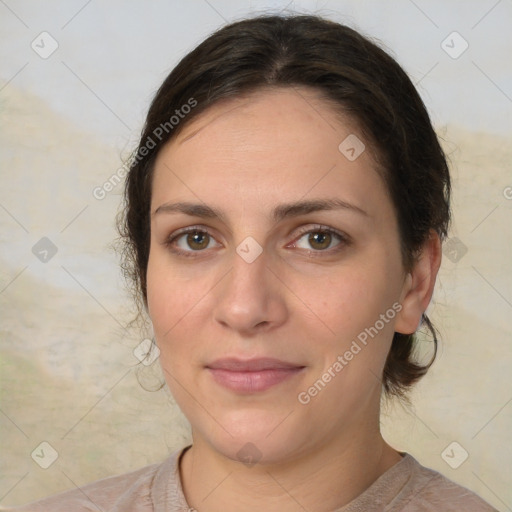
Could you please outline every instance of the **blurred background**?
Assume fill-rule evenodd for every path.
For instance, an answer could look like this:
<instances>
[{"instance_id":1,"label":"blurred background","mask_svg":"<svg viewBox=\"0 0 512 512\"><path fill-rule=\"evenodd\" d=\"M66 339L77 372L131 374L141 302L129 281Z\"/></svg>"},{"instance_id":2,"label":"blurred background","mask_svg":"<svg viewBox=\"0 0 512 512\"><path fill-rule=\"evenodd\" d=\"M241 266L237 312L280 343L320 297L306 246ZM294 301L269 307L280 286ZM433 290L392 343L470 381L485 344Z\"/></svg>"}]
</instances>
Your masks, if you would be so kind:
<instances>
[{"instance_id":1,"label":"blurred background","mask_svg":"<svg viewBox=\"0 0 512 512\"><path fill-rule=\"evenodd\" d=\"M169 453L190 443L190 428L166 388L154 392L161 378L157 359L151 366L139 363L147 335L125 325L136 314L119 269L119 260L112 246L116 236L114 220L121 203L122 160L134 149L151 98L177 61L222 24L261 13L316 13L347 24L380 41L412 77L428 109L452 165L454 218L433 300L427 312L441 334L438 361L411 395L412 406L385 404L382 420L385 437L392 445L481 495L501 512L512 510L512 441L512 347L512 229L512 65L512 4L511 0L264 1L193 0L189 1L51 0L44 1L0 0L0 182L0 503L12 506L161 460Z\"/></svg>"}]
</instances>

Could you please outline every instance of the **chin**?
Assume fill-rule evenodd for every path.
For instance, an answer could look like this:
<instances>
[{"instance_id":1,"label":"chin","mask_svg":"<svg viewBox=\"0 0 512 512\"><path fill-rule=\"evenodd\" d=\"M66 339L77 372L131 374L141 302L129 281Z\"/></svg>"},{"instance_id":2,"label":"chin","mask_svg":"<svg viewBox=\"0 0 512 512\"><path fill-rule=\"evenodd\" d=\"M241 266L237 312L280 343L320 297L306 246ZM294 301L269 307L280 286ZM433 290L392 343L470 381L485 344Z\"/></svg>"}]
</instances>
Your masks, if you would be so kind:
<instances>
[{"instance_id":1,"label":"chin","mask_svg":"<svg viewBox=\"0 0 512 512\"><path fill-rule=\"evenodd\" d=\"M296 423L296 418L292 418L293 414L286 418L286 414L276 415L261 410L252 414L246 412L236 411L236 418L224 416L220 422L224 429L217 425L218 428L206 427L201 434L208 442L215 451L232 460L243 463L248 467L258 464L276 464L291 460L304 450L306 440L310 438L309 432L301 432L299 427Z\"/></svg>"}]
</instances>

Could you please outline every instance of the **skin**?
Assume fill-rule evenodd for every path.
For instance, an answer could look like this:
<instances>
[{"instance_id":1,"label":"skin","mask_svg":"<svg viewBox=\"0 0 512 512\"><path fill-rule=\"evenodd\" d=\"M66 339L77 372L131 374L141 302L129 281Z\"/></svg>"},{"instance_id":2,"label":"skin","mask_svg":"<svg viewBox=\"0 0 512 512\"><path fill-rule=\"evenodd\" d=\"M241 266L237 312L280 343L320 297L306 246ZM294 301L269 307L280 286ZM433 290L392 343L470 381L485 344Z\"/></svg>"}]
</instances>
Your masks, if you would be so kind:
<instances>
[{"instance_id":1,"label":"skin","mask_svg":"<svg viewBox=\"0 0 512 512\"><path fill-rule=\"evenodd\" d=\"M365 141L355 123L335 117L332 108L308 88L264 90L211 107L160 150L155 167L151 208L151 241L147 277L148 307L167 384L192 427L193 446L183 454L180 471L187 503L201 512L224 510L251 511L333 510L353 500L402 457L381 438L379 423L382 372L394 332L411 333L416 330L431 298L441 260L440 239L433 233L409 274L402 265L396 216L390 197L368 149L351 162L337 148L350 133ZM217 384L204 366L226 355L242 358L272 357L306 366L299 374L263 392L240 395ZM307 405L299 402L297 396L314 384L363 331L371 326L397 302L402 308ZM317 211L275 221L269 214L275 206L297 200L337 198L363 209L366 215L349 208ZM162 205L181 201L205 204L222 211L223 220L155 210ZM235 251L248 236L256 240L263 252L250 264ZM322 232L318 225L346 234L348 244L334 236L316 242L300 231ZM210 232L195 243L185 234L166 245L170 236L191 225ZM257 446L257 465L246 465L240 459L239 450L252 450L247 443ZM171 249L187 250L190 258Z\"/></svg>"}]
</instances>

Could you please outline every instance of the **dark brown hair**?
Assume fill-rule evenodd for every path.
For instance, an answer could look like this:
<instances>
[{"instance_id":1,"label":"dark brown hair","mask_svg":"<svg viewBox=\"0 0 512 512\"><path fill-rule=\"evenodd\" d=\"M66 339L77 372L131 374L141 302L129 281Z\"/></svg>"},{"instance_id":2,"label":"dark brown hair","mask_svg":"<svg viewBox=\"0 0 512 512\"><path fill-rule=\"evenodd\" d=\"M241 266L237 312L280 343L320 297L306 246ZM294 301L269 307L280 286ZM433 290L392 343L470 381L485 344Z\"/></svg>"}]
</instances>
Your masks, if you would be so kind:
<instances>
[{"instance_id":1,"label":"dark brown hair","mask_svg":"<svg viewBox=\"0 0 512 512\"><path fill-rule=\"evenodd\" d=\"M133 286L140 310L147 306L146 275L149 254L151 185L155 158L162 146L179 133L186 125L219 100L235 98L270 87L312 87L340 113L355 121L375 154L397 215L404 269L410 270L420 249L434 229L442 240L446 237L450 220L450 178L447 162L423 102L411 81L396 61L375 43L347 26L314 15L265 15L232 23L218 30L183 58L167 77L152 101L137 149L132 156L125 189L125 206L117 222L123 246L122 267ZM425 313L421 320L433 336L434 347L432 359L422 366L414 357L416 334L395 333L383 373L383 386L388 395L405 396L405 391L426 372L434 360L437 349L437 333Z\"/></svg>"}]
</instances>

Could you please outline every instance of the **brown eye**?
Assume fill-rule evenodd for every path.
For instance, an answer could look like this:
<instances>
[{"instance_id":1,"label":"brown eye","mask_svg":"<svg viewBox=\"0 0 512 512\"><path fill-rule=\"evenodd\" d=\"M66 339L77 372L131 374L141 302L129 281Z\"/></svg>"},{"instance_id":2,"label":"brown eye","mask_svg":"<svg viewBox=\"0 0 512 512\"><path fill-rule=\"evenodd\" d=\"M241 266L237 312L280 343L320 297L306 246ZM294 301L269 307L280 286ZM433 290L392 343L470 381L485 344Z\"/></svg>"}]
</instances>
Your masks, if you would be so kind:
<instances>
[{"instance_id":1,"label":"brown eye","mask_svg":"<svg viewBox=\"0 0 512 512\"><path fill-rule=\"evenodd\" d=\"M317 228L304 231L294 244L294 247L307 250L311 252L330 252L331 249L341 248L343 244L348 244L348 239L340 233L337 232L331 229L317 227Z\"/></svg>"},{"instance_id":2,"label":"brown eye","mask_svg":"<svg viewBox=\"0 0 512 512\"><path fill-rule=\"evenodd\" d=\"M331 234L326 232L314 232L309 234L308 243L315 249L320 250L327 249L330 245L332 238Z\"/></svg>"},{"instance_id":3,"label":"brown eye","mask_svg":"<svg viewBox=\"0 0 512 512\"><path fill-rule=\"evenodd\" d=\"M171 235L164 243L171 251L177 254L185 256L194 256L205 251L203 250L213 248L217 242L212 235L205 230L196 228L187 228Z\"/></svg>"},{"instance_id":4,"label":"brown eye","mask_svg":"<svg viewBox=\"0 0 512 512\"><path fill-rule=\"evenodd\" d=\"M194 231L186 234L186 243L191 249L195 250L199 250L204 249L208 247L210 238L208 234L204 232L198 231Z\"/></svg>"}]
</instances>

